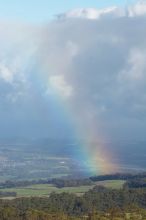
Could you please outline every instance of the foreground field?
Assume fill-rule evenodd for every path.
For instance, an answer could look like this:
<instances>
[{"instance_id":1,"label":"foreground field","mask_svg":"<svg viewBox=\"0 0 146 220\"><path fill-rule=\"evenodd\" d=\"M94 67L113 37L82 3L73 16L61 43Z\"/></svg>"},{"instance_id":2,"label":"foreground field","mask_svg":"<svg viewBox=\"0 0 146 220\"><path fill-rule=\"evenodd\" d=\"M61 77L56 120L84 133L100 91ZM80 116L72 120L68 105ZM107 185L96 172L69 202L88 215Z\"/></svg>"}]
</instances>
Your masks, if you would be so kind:
<instances>
[{"instance_id":1,"label":"foreground field","mask_svg":"<svg viewBox=\"0 0 146 220\"><path fill-rule=\"evenodd\" d=\"M93 185L86 186L72 187L68 187L60 188L60 189L50 184L38 184L25 187L9 188L3 189L0 191L7 192L15 192L17 193L17 197L28 197L35 196L44 197L51 195L49 194L53 192L60 193L65 192L69 193L73 193L79 195L81 195L93 188L96 185L100 185L104 186L108 188L118 189L122 188L123 185L125 181L117 180L109 180L107 181L101 181L97 182Z\"/></svg>"}]
</instances>

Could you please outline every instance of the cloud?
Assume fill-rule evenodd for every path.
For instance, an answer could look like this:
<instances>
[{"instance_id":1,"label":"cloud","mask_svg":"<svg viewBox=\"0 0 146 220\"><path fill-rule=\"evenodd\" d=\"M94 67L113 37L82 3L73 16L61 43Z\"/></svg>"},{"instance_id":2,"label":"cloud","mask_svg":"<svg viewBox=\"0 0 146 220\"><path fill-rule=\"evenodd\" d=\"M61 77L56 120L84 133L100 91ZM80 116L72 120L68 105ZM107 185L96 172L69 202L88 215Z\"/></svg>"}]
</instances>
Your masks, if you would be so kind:
<instances>
[{"instance_id":1,"label":"cloud","mask_svg":"<svg viewBox=\"0 0 146 220\"><path fill-rule=\"evenodd\" d=\"M0 77L7 82L10 82L11 83L13 79L13 72L11 72L9 68L3 64L1 62L0 69Z\"/></svg>"},{"instance_id":2,"label":"cloud","mask_svg":"<svg viewBox=\"0 0 146 220\"><path fill-rule=\"evenodd\" d=\"M71 121L74 121L78 130L82 131L84 137L87 136L93 138L106 135L111 138L145 138L143 130L146 130L146 116L145 112L146 106L146 90L145 86L146 80L146 42L145 38L146 34L145 24L146 22L145 1L139 1L138 3L125 9L124 8L112 7L103 10L93 9L76 9L63 14L58 15L58 19L51 21L46 25L42 25L41 27L21 25L10 25L10 30L7 24L3 24L0 29L0 44L2 49L0 53L0 104L5 107L11 116L14 108L16 113L15 119L23 119L23 124L27 116L32 124L40 128L40 135L43 135L43 125L45 128L45 133L51 134L54 125L53 134L59 135L58 131L60 127L64 135L68 130L68 126L65 122L63 109L52 101L57 97L71 117ZM0 110L2 116L6 110ZM22 114L22 109L28 114Z\"/></svg>"},{"instance_id":3,"label":"cloud","mask_svg":"<svg viewBox=\"0 0 146 220\"><path fill-rule=\"evenodd\" d=\"M132 81L132 83L138 83L139 81L142 82L146 80L146 73L145 75L146 69L146 51L141 49L133 48L129 53L129 58L128 56L127 64L128 68L124 70L122 70L121 74L120 72L120 76L121 80L130 81L128 82Z\"/></svg>"},{"instance_id":4,"label":"cloud","mask_svg":"<svg viewBox=\"0 0 146 220\"><path fill-rule=\"evenodd\" d=\"M68 97L72 96L72 87L67 83L62 75L58 75L54 76L50 76L49 79L49 83L53 90L54 88L56 94L56 90L57 92L57 93L61 94L64 98L68 98Z\"/></svg>"},{"instance_id":5,"label":"cloud","mask_svg":"<svg viewBox=\"0 0 146 220\"><path fill-rule=\"evenodd\" d=\"M145 0L140 1L140 0L137 2L138 3L128 8L128 13L130 17L132 17L146 15L146 4Z\"/></svg>"},{"instance_id":6,"label":"cloud","mask_svg":"<svg viewBox=\"0 0 146 220\"><path fill-rule=\"evenodd\" d=\"M77 18L87 19L96 20L94 19L99 19L101 17L108 16L106 15L117 16L122 16L124 12L125 11L115 6L114 6L112 7L111 7L103 9L87 8L80 8L68 11L68 12L61 14L57 16L59 20L60 19Z\"/></svg>"},{"instance_id":7,"label":"cloud","mask_svg":"<svg viewBox=\"0 0 146 220\"><path fill-rule=\"evenodd\" d=\"M136 2L138 3L125 7L127 8L121 7L113 6L102 9L88 8L80 8L74 9L64 13L58 15L57 18L60 20L65 20L71 18L73 19L74 18L94 20L108 18L112 18L117 17L115 18L122 17L136 17L144 15L145 17L146 13L146 4L145 0L140 1L140 0Z\"/></svg>"}]
</instances>

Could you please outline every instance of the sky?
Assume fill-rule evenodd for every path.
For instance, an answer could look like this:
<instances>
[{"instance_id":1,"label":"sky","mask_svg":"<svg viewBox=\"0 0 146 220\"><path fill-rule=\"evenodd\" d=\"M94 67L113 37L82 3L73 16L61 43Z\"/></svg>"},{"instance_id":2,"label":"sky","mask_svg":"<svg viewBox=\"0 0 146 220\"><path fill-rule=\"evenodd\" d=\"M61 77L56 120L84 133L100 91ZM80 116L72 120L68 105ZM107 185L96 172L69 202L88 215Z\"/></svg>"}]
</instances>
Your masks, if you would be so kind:
<instances>
[{"instance_id":1,"label":"sky","mask_svg":"<svg viewBox=\"0 0 146 220\"><path fill-rule=\"evenodd\" d=\"M146 0L138 1L123 8L123 3L111 1L108 4L103 1L92 1L92 6L89 1L70 1L67 5L61 1L52 3L48 1L31 1L31 5L27 0L21 3L13 0L13 4L6 0L0 3L2 11L0 18L0 126L0 138L7 137L43 137L64 138L73 137L92 140L96 139L101 141L112 140L146 140L145 134L146 126L146 44L145 35L146 37ZM57 14L55 20L51 15Z\"/></svg>"},{"instance_id":2,"label":"sky","mask_svg":"<svg viewBox=\"0 0 146 220\"><path fill-rule=\"evenodd\" d=\"M0 17L2 19L11 20L18 20L24 22L31 22L35 23L42 22L48 22L48 19L51 19L56 15L72 9L75 8L95 8L93 7L98 8L108 7L113 5L124 6L131 3L135 2L135 0L91 0L93 1L85 0L58 0L60 1L54 0L55 1L47 0L30 0L32 1L27 0L23 1L15 0L12 1L8 0L1 0L0 3L1 12Z\"/></svg>"}]
</instances>

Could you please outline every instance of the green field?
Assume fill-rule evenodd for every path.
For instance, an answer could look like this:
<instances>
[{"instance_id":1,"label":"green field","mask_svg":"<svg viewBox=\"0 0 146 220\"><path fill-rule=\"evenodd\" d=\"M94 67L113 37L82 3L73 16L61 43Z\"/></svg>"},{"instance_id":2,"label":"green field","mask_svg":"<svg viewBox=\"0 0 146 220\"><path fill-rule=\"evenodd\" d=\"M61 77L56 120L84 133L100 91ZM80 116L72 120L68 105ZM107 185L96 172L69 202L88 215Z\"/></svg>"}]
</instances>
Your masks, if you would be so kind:
<instances>
[{"instance_id":1,"label":"green field","mask_svg":"<svg viewBox=\"0 0 146 220\"><path fill-rule=\"evenodd\" d=\"M49 196L50 193L54 192L59 193L66 192L70 193L74 193L78 195L81 195L91 189L96 185L101 185L109 188L118 189L122 188L124 181L118 180L109 180L107 181L103 181L97 182L93 185L76 187L65 187L60 189L50 184L38 184L25 187L13 188L9 188L3 189L0 191L7 192L15 192L17 193L17 197L24 197L39 196L41 197L45 196Z\"/></svg>"},{"instance_id":2,"label":"green field","mask_svg":"<svg viewBox=\"0 0 146 220\"><path fill-rule=\"evenodd\" d=\"M96 182L96 185L101 185L108 188L119 189L121 189L123 185L125 182L124 180L108 180L106 181L102 181Z\"/></svg>"}]
</instances>

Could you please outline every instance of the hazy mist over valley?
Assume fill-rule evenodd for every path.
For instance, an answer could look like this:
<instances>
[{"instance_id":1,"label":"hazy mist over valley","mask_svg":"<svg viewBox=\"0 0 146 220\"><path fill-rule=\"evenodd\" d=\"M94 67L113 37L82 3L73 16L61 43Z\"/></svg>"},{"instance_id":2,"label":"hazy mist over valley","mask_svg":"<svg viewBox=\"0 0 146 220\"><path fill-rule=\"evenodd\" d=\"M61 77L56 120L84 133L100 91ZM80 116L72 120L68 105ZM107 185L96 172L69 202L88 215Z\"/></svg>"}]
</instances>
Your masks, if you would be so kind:
<instances>
[{"instance_id":1,"label":"hazy mist over valley","mask_svg":"<svg viewBox=\"0 0 146 220\"><path fill-rule=\"evenodd\" d=\"M0 141L0 171L1 181L12 180L36 180L40 179L63 178L82 178L89 177L93 175L97 175L115 173L111 170L110 172L101 172L100 168L98 170L94 163L88 164L81 155L83 154L80 148L80 142L70 139L37 139L32 139L23 138L15 139L17 138L9 139L4 139ZM116 172L127 173L135 173L144 172L146 168L145 159L146 159L145 148L146 142L144 141L133 142L123 141L116 141L114 142L109 142L103 144L106 146L108 146L109 151L115 151L115 156L112 161L112 162L116 168ZM103 145L102 143L96 143L98 147L98 145ZM120 155L117 159L116 155Z\"/></svg>"}]
</instances>

